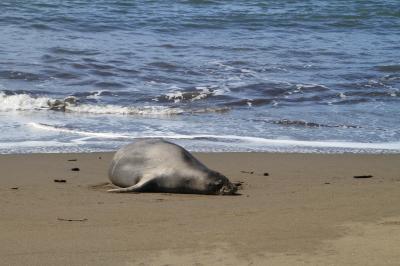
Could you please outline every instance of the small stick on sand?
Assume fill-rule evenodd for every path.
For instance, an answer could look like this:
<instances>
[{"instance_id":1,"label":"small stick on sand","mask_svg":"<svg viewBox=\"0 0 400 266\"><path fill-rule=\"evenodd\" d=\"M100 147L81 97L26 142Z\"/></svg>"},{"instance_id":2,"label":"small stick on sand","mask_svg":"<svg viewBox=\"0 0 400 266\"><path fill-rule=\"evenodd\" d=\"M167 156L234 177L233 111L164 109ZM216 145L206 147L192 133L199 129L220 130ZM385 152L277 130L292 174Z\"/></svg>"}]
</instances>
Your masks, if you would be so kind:
<instances>
[{"instance_id":1,"label":"small stick on sand","mask_svg":"<svg viewBox=\"0 0 400 266\"><path fill-rule=\"evenodd\" d=\"M243 171L243 170L239 172L249 174L254 174L254 171Z\"/></svg>"},{"instance_id":2,"label":"small stick on sand","mask_svg":"<svg viewBox=\"0 0 400 266\"><path fill-rule=\"evenodd\" d=\"M57 220L62 221L67 221L71 222L76 221L81 222L89 220L87 218L79 219L71 219L61 218L57 218Z\"/></svg>"},{"instance_id":3,"label":"small stick on sand","mask_svg":"<svg viewBox=\"0 0 400 266\"><path fill-rule=\"evenodd\" d=\"M370 175L360 175L358 176L353 176L353 178L359 178L357 179L366 178L370 178L374 176Z\"/></svg>"}]
</instances>

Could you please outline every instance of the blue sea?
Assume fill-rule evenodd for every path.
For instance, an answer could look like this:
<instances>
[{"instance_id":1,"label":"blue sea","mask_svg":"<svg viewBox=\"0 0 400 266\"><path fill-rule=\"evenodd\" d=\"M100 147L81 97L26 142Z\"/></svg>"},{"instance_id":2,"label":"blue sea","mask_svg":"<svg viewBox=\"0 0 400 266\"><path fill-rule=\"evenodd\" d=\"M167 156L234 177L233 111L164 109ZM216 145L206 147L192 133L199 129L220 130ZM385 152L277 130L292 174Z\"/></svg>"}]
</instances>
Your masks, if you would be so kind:
<instances>
[{"instance_id":1,"label":"blue sea","mask_svg":"<svg viewBox=\"0 0 400 266\"><path fill-rule=\"evenodd\" d=\"M177 1L100 1L1 0L0 5L0 153L75 152L110 151L139 138L164 138L182 145L192 151L249 151L334 153L339 152L400 153L400 0L332 1L311 0L271 1L209 1L205 0Z\"/></svg>"}]
</instances>

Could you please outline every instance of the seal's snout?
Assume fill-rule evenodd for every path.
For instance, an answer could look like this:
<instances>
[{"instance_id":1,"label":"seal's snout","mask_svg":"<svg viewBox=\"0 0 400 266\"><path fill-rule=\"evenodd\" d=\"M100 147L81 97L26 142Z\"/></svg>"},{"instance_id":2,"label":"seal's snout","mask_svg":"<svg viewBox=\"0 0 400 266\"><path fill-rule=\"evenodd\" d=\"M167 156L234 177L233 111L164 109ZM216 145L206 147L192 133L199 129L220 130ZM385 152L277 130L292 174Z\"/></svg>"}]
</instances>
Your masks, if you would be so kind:
<instances>
[{"instance_id":1,"label":"seal's snout","mask_svg":"<svg viewBox=\"0 0 400 266\"><path fill-rule=\"evenodd\" d=\"M231 195L236 194L237 190L238 190L237 186L231 183L232 182L227 182L229 183L224 184L221 189L220 192L220 194L225 195Z\"/></svg>"}]
</instances>

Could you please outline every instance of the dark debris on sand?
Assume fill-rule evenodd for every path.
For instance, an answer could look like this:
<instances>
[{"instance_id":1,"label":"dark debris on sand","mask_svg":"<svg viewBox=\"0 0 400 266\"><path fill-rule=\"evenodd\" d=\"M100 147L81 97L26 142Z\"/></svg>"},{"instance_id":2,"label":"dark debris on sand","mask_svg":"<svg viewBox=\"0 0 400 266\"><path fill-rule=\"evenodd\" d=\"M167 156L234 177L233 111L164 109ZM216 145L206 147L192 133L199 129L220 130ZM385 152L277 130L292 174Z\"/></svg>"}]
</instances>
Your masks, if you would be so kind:
<instances>
[{"instance_id":1,"label":"dark debris on sand","mask_svg":"<svg viewBox=\"0 0 400 266\"><path fill-rule=\"evenodd\" d=\"M370 175L356 175L358 176L353 176L353 178L360 179L367 178L371 178L374 176Z\"/></svg>"}]
</instances>

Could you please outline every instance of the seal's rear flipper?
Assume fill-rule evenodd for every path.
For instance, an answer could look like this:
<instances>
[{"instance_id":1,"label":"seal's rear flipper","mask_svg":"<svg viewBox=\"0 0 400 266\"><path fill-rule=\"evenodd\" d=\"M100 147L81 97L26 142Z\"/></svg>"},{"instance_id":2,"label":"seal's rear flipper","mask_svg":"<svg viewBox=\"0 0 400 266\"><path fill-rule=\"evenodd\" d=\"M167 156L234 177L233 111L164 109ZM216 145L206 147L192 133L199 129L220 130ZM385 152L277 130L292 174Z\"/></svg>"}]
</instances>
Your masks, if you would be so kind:
<instances>
[{"instance_id":1,"label":"seal's rear flipper","mask_svg":"<svg viewBox=\"0 0 400 266\"><path fill-rule=\"evenodd\" d=\"M134 185L129 187L124 188L120 188L107 190L107 192L114 192L118 193L127 192L140 192L142 191L144 186L150 181L147 180L143 181L142 179L141 181Z\"/></svg>"}]
</instances>

